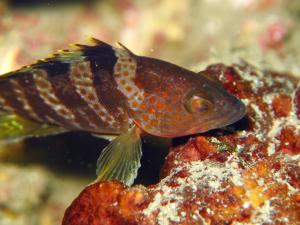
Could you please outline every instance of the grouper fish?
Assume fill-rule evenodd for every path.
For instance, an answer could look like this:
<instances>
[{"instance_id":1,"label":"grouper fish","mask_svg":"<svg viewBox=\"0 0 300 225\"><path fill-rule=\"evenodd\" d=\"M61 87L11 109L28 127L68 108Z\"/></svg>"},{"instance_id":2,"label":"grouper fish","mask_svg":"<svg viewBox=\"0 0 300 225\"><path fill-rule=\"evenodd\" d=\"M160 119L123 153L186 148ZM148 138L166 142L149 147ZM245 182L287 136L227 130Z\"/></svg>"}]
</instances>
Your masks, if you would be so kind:
<instances>
[{"instance_id":1,"label":"grouper fish","mask_svg":"<svg viewBox=\"0 0 300 225\"><path fill-rule=\"evenodd\" d=\"M202 72L196 73L162 60L136 55L121 44L116 48L97 39L91 38L93 44L89 45L75 44L72 50L61 50L50 57L40 60L33 64L0 76L0 139L7 140L14 140L31 137L36 137L72 131L83 131L98 135L112 135L116 137L102 151L97 162L97 180L118 180L130 186L136 177L142 155L140 135L144 133L162 137L171 138L205 132L210 130L227 126L241 119L245 114L245 106L241 101L226 91L218 80Z\"/></svg>"}]
</instances>

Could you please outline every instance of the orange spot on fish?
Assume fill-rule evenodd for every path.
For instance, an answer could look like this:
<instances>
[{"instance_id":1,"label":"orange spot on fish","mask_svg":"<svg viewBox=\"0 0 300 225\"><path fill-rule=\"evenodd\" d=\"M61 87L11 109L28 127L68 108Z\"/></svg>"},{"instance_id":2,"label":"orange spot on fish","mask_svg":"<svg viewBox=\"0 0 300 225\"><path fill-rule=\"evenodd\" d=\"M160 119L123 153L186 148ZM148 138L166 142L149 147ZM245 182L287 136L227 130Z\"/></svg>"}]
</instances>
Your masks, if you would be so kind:
<instances>
[{"instance_id":1,"label":"orange spot on fish","mask_svg":"<svg viewBox=\"0 0 300 225\"><path fill-rule=\"evenodd\" d=\"M143 102L141 105L141 107L142 109L146 109L146 104Z\"/></svg>"},{"instance_id":2,"label":"orange spot on fish","mask_svg":"<svg viewBox=\"0 0 300 225\"><path fill-rule=\"evenodd\" d=\"M168 95L168 93L166 92L162 92L162 96L165 97L169 96Z\"/></svg>"},{"instance_id":3,"label":"orange spot on fish","mask_svg":"<svg viewBox=\"0 0 300 225\"><path fill-rule=\"evenodd\" d=\"M136 106L137 108L139 104L137 103L139 102L133 101L131 105L131 106L136 108Z\"/></svg>"},{"instance_id":4,"label":"orange spot on fish","mask_svg":"<svg viewBox=\"0 0 300 225\"><path fill-rule=\"evenodd\" d=\"M129 86L127 86L126 89L128 92L131 92L132 90L133 89Z\"/></svg>"},{"instance_id":5,"label":"orange spot on fish","mask_svg":"<svg viewBox=\"0 0 300 225\"><path fill-rule=\"evenodd\" d=\"M156 105L157 109L161 110L162 109L166 106L162 103L160 102L159 101Z\"/></svg>"},{"instance_id":6,"label":"orange spot on fish","mask_svg":"<svg viewBox=\"0 0 300 225\"><path fill-rule=\"evenodd\" d=\"M148 92L144 92L144 96L145 98L149 96L149 93Z\"/></svg>"},{"instance_id":7,"label":"orange spot on fish","mask_svg":"<svg viewBox=\"0 0 300 225\"><path fill-rule=\"evenodd\" d=\"M121 80L121 84L124 85L126 84L126 81L125 80Z\"/></svg>"},{"instance_id":8,"label":"orange spot on fish","mask_svg":"<svg viewBox=\"0 0 300 225\"><path fill-rule=\"evenodd\" d=\"M124 71L123 74L125 77L129 75L128 71Z\"/></svg>"},{"instance_id":9,"label":"orange spot on fish","mask_svg":"<svg viewBox=\"0 0 300 225\"><path fill-rule=\"evenodd\" d=\"M148 111L150 113L154 113L155 111L155 109L153 108L149 108Z\"/></svg>"},{"instance_id":10,"label":"orange spot on fish","mask_svg":"<svg viewBox=\"0 0 300 225\"><path fill-rule=\"evenodd\" d=\"M149 119L149 116L145 114L143 115L143 119L146 123Z\"/></svg>"}]
</instances>

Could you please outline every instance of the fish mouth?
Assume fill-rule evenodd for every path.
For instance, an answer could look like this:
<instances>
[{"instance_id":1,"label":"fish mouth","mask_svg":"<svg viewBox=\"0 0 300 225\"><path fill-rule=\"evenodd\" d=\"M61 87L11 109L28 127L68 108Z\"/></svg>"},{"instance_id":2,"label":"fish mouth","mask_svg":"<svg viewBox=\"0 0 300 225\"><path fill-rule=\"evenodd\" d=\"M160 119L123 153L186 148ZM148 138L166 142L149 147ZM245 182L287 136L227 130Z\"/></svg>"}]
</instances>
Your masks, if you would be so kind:
<instances>
[{"instance_id":1,"label":"fish mouth","mask_svg":"<svg viewBox=\"0 0 300 225\"><path fill-rule=\"evenodd\" d=\"M219 117L219 125L211 129L213 129L225 127L234 123L238 121L243 118L246 114L246 109L245 105L240 101L241 100L235 99L234 103L228 107L230 108L224 112L223 115L224 116Z\"/></svg>"}]
</instances>

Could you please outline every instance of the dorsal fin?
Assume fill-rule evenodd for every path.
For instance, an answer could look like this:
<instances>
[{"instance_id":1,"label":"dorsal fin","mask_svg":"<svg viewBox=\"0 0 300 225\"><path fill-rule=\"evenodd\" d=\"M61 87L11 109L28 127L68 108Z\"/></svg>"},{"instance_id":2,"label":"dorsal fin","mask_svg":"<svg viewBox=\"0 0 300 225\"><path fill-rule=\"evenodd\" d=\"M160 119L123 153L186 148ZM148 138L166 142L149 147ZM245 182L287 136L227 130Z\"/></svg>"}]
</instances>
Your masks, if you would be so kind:
<instances>
[{"instance_id":1,"label":"dorsal fin","mask_svg":"<svg viewBox=\"0 0 300 225\"><path fill-rule=\"evenodd\" d=\"M124 45L120 42L116 43L131 56L135 56L135 54Z\"/></svg>"},{"instance_id":2,"label":"dorsal fin","mask_svg":"<svg viewBox=\"0 0 300 225\"><path fill-rule=\"evenodd\" d=\"M91 64L98 65L103 69L107 68L111 69L116 61L115 50L110 45L95 38L90 37L88 38L92 45L76 44L71 44L72 48L59 50L55 53L43 59L38 60L34 63L23 67L18 70L9 73L3 74L0 78L5 78L9 77L13 75L18 75L22 73L30 73L37 69L46 69L50 75L52 71L55 74L59 74L63 72L68 72L69 65L75 62L80 62L86 60L90 60Z\"/></svg>"}]
</instances>

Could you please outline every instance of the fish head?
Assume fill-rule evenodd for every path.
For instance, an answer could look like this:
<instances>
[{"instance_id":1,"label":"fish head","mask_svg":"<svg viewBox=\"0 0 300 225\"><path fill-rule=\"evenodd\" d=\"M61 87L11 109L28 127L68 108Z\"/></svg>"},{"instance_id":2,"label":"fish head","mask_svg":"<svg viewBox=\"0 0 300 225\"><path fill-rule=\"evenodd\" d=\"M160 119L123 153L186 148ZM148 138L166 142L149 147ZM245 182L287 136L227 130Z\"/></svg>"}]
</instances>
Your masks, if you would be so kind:
<instances>
[{"instance_id":1,"label":"fish head","mask_svg":"<svg viewBox=\"0 0 300 225\"><path fill-rule=\"evenodd\" d=\"M198 74L166 62L148 58L140 61L137 70L137 74L136 83L143 91L141 103L133 112L133 116L137 124L145 131L153 135L165 137L175 137L201 133L214 129L224 127L233 123L241 119L245 114L245 107L243 103L233 95L226 91L220 82L212 79L208 78L202 74Z\"/></svg>"}]
</instances>

